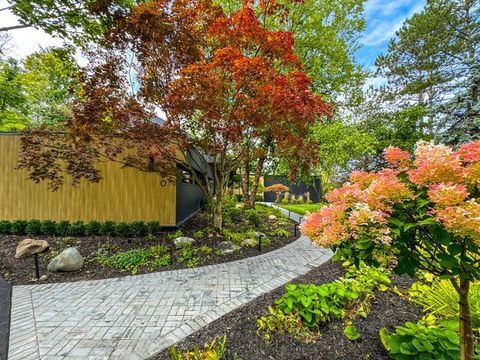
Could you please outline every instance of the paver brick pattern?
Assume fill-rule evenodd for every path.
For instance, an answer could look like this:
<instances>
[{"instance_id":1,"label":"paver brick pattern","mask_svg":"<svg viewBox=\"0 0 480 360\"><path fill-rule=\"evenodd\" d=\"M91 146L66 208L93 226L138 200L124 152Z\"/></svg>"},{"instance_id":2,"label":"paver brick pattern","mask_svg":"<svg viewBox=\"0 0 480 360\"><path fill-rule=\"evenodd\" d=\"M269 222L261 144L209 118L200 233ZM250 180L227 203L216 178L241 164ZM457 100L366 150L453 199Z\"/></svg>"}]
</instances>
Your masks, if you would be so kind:
<instances>
[{"instance_id":1,"label":"paver brick pattern","mask_svg":"<svg viewBox=\"0 0 480 360\"><path fill-rule=\"evenodd\" d=\"M294 278L327 261L332 256L331 251L314 246L308 238L303 237L280 249L255 257L228 263L196 268L101 280L13 287L9 360L48 359L144 359L170 346L218 318L256 297L286 283Z\"/></svg>"}]
</instances>

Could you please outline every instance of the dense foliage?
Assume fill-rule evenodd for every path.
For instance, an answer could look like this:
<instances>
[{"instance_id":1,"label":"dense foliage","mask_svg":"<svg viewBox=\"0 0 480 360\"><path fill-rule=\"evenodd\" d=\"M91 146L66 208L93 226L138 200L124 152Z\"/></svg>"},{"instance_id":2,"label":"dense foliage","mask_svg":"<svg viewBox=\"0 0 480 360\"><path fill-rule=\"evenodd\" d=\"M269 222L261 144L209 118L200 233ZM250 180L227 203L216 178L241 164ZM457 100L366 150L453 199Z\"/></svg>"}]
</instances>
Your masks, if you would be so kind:
<instances>
[{"instance_id":1,"label":"dense foliage","mask_svg":"<svg viewBox=\"0 0 480 360\"><path fill-rule=\"evenodd\" d=\"M420 142L415 151L415 157L411 160L409 152L391 146L385 150L385 159L392 167L375 172L354 172L344 186L329 193L326 197L330 204L308 217L301 227L302 232L323 246L337 248L337 254L378 265L382 264L393 266L396 272L414 275L416 269L423 269L433 274L450 280L460 298L460 334L462 341L462 359L473 359L473 335L468 295L471 282L480 278L480 204L477 198L479 192L480 142L469 143L462 146L456 151L446 146Z\"/></svg>"}]
</instances>

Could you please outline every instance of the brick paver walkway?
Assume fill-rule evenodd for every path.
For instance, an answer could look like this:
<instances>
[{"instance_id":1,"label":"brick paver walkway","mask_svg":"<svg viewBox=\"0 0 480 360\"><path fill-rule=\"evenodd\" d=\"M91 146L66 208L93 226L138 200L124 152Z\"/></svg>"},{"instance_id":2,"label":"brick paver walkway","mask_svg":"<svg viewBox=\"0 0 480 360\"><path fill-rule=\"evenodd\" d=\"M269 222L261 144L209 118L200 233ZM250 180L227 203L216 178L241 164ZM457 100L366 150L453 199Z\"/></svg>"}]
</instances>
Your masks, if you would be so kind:
<instances>
[{"instance_id":1,"label":"brick paver walkway","mask_svg":"<svg viewBox=\"0 0 480 360\"><path fill-rule=\"evenodd\" d=\"M175 343L214 320L258 296L286 283L294 278L327 261L331 256L331 252L313 245L308 238L303 237L278 250L255 257L228 263L197 268L93 281L22 286L13 287L9 359L129 359L144 359Z\"/></svg>"}]
</instances>

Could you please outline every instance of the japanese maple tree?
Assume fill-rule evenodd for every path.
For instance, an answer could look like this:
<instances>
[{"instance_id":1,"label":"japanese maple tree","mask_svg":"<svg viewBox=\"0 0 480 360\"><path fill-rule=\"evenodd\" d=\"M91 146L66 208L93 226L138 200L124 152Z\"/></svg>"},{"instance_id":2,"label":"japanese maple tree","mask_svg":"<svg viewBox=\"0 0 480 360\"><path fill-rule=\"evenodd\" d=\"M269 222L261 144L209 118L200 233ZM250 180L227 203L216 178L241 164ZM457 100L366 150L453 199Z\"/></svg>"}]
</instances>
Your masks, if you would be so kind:
<instances>
[{"instance_id":1,"label":"japanese maple tree","mask_svg":"<svg viewBox=\"0 0 480 360\"><path fill-rule=\"evenodd\" d=\"M398 274L406 273L413 276L416 269L421 269L443 278L449 279L459 296L460 352L462 360L472 360L474 356L474 342L468 294L471 282L480 279L480 142L469 143L461 146L456 152L447 146L421 142L417 144L413 160L408 152L391 146L385 150L385 158L391 166L374 173L353 172L348 183L341 188L331 191L326 197L329 204L319 211L308 216L301 227L302 232L322 246L335 248L338 254L375 265L393 266Z\"/></svg>"},{"instance_id":2,"label":"japanese maple tree","mask_svg":"<svg viewBox=\"0 0 480 360\"><path fill-rule=\"evenodd\" d=\"M83 97L75 107L73 119L68 123L66 135L55 141L41 128L41 136L34 131L25 137L20 166L29 169L34 180L53 180L54 188L62 183L61 171L70 173L76 181L85 178L97 181L100 177L93 164L102 156L146 171L156 171L165 176L175 176L176 164L187 169L212 203L215 229L222 230L222 202L230 176L238 167L241 159L249 156L248 152L266 142L274 144L279 155L291 160L293 172L309 167L315 160L310 151L314 143L310 134L311 126L329 111L329 107L311 90L311 81L302 69L302 65L293 52L293 39L290 33L283 31L268 31L261 24L262 13L277 13L286 18L285 9L272 1L261 3L260 12L253 11L251 3L245 2L239 11L229 15L209 0L183 0L161 1L157 0L138 5L105 36L101 46L90 53L91 67L85 71ZM151 121L158 109L164 114L165 120L161 126ZM74 149L80 147L93 156L74 158ZM55 148L51 146L28 146L41 141L55 143ZM200 171L195 161L209 167L211 171ZM60 159L66 167L58 166ZM59 140L65 144L58 147ZM198 156L192 155L192 148Z\"/></svg>"}]
</instances>

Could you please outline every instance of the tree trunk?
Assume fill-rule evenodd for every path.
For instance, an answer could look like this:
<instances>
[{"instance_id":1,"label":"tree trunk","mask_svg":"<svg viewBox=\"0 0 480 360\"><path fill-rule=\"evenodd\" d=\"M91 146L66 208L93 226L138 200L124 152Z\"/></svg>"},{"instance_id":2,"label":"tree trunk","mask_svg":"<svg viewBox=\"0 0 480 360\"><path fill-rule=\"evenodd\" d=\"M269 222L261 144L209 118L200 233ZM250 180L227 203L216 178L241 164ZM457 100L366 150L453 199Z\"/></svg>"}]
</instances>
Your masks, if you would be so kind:
<instances>
[{"instance_id":1,"label":"tree trunk","mask_svg":"<svg viewBox=\"0 0 480 360\"><path fill-rule=\"evenodd\" d=\"M242 158L241 163L241 180L243 199L246 206L250 201L249 200L249 173L248 160Z\"/></svg>"},{"instance_id":2,"label":"tree trunk","mask_svg":"<svg viewBox=\"0 0 480 360\"><path fill-rule=\"evenodd\" d=\"M460 355L460 360L474 360L474 341L472 323L472 319L469 301L470 282L466 277L465 268L461 262L460 268L459 283L452 279L452 283L454 287L459 295L459 315ZM465 257L467 251L466 244L462 243L461 257Z\"/></svg>"},{"instance_id":3,"label":"tree trunk","mask_svg":"<svg viewBox=\"0 0 480 360\"><path fill-rule=\"evenodd\" d=\"M249 202L250 203L246 204L246 208L255 208L256 196L260 179L261 175L262 175L264 163L266 158L267 157L263 156L258 159L258 161L255 170L254 179L251 192L249 198Z\"/></svg>"},{"instance_id":4,"label":"tree trunk","mask_svg":"<svg viewBox=\"0 0 480 360\"><path fill-rule=\"evenodd\" d=\"M222 197L217 194L215 197L213 201L213 220L214 224L213 225L215 230L219 232L221 232L223 228L222 206Z\"/></svg>"},{"instance_id":5,"label":"tree trunk","mask_svg":"<svg viewBox=\"0 0 480 360\"><path fill-rule=\"evenodd\" d=\"M474 360L474 341L472 325L472 319L469 301L468 299L470 286L470 281L461 276L460 283L459 292L460 302L459 300L460 310L460 360Z\"/></svg>"}]
</instances>

